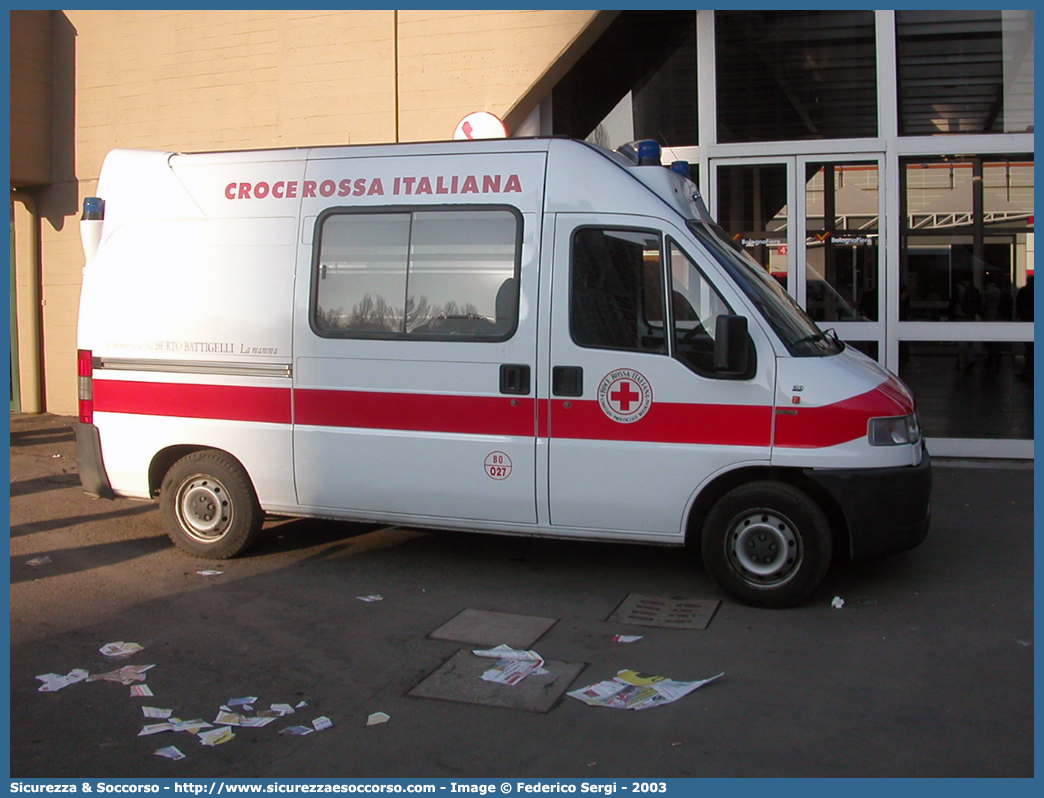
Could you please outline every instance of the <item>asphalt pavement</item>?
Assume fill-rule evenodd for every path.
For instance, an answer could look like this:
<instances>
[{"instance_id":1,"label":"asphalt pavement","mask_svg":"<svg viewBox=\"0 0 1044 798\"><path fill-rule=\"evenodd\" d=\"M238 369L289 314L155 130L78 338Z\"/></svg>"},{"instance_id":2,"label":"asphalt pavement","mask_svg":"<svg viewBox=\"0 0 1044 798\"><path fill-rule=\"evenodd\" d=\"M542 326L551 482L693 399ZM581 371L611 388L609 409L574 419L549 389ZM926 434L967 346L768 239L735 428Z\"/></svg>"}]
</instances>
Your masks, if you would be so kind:
<instances>
[{"instance_id":1,"label":"asphalt pavement","mask_svg":"<svg viewBox=\"0 0 1044 798\"><path fill-rule=\"evenodd\" d=\"M154 504L89 498L79 489L70 418L11 414L10 775L14 777L353 777L586 777L1029 777L1033 775L1033 467L1025 463L936 462L932 530L920 548L878 562L835 564L821 587L799 607L777 611L746 608L720 593L689 553L675 549L489 536L309 520L273 521L249 555L225 563L195 559L172 548ZM723 675L671 703L639 711L590 706L565 693L611 678L623 668L685 682ZM232 726L233 740L208 747L188 730L139 734L150 723L142 708L170 709L174 718L210 722L236 698L256 698L244 719L284 703L295 709L261 726ZM473 651L489 635L540 653L549 671L513 686L484 683ZM688 629L641 625L640 614L613 615L636 596L690 609ZM39 676L84 670L97 677L133 665L154 665L125 684L109 679L76 681L53 692L41 692ZM99 651L117 641L135 642L144 649L120 661ZM171 745L186 754L178 762L153 753ZM324 726L306 735L280 733L293 726ZM147 686L153 696L131 696L134 686ZM386 722L367 725L374 713L385 713ZM641 636L636 642L617 642L615 635Z\"/></svg>"}]
</instances>

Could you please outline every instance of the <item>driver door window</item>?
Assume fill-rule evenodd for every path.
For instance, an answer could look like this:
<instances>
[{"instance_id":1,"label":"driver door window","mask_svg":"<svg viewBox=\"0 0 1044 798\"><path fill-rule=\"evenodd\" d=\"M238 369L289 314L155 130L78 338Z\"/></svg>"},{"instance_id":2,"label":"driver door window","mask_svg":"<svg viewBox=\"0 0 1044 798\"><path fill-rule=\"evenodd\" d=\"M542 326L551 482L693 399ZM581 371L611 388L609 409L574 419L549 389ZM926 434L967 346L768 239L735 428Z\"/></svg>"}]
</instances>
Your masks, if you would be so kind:
<instances>
[{"instance_id":1,"label":"driver door window","mask_svg":"<svg viewBox=\"0 0 1044 798\"><path fill-rule=\"evenodd\" d=\"M671 304L673 320L674 350L676 357L690 368L703 376L715 377L714 366L715 329L717 316L732 312L691 260L672 240L669 245L669 257L671 280Z\"/></svg>"}]
</instances>

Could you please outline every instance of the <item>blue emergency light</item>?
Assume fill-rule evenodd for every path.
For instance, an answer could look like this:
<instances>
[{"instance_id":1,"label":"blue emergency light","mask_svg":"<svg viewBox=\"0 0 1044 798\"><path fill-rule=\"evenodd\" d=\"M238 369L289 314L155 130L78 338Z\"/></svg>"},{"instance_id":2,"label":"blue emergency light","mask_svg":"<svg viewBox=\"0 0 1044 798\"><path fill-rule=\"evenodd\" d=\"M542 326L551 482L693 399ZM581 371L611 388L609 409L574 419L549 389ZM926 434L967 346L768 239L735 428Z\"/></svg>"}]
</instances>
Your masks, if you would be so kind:
<instances>
[{"instance_id":1,"label":"blue emergency light","mask_svg":"<svg viewBox=\"0 0 1044 798\"><path fill-rule=\"evenodd\" d=\"M661 166L661 146L656 140L641 140L621 145L617 151L640 166Z\"/></svg>"},{"instance_id":2,"label":"blue emergency light","mask_svg":"<svg viewBox=\"0 0 1044 798\"><path fill-rule=\"evenodd\" d=\"M104 220L104 200L98 197L85 197L83 201L83 212L80 220Z\"/></svg>"},{"instance_id":3,"label":"blue emergency light","mask_svg":"<svg viewBox=\"0 0 1044 798\"><path fill-rule=\"evenodd\" d=\"M637 148L638 158L638 165L642 166L649 165L661 166L661 148L659 143L653 140L643 140L638 142Z\"/></svg>"},{"instance_id":4,"label":"blue emergency light","mask_svg":"<svg viewBox=\"0 0 1044 798\"><path fill-rule=\"evenodd\" d=\"M679 174L687 178L691 178L690 164L686 161L677 160L671 163L670 170Z\"/></svg>"}]
</instances>

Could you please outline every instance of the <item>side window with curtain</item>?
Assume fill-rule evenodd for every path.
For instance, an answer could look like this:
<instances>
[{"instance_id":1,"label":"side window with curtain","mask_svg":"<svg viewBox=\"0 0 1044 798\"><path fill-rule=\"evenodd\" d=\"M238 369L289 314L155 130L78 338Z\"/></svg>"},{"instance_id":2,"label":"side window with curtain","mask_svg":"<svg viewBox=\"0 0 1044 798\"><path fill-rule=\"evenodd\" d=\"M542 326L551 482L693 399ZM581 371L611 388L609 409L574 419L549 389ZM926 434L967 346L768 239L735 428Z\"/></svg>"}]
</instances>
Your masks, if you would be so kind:
<instances>
[{"instance_id":1,"label":"side window with curtain","mask_svg":"<svg viewBox=\"0 0 1044 798\"><path fill-rule=\"evenodd\" d=\"M312 327L320 336L469 341L505 340L513 334L518 322L518 275L521 256L521 216L509 208L395 210L386 212L333 212L320 219L312 292Z\"/></svg>"},{"instance_id":2,"label":"side window with curtain","mask_svg":"<svg viewBox=\"0 0 1044 798\"><path fill-rule=\"evenodd\" d=\"M574 233L572 245L570 316L570 332L575 343L584 347L638 351L665 354L667 349L664 321L663 260L660 234L652 231L617 229L581 228Z\"/></svg>"}]
</instances>

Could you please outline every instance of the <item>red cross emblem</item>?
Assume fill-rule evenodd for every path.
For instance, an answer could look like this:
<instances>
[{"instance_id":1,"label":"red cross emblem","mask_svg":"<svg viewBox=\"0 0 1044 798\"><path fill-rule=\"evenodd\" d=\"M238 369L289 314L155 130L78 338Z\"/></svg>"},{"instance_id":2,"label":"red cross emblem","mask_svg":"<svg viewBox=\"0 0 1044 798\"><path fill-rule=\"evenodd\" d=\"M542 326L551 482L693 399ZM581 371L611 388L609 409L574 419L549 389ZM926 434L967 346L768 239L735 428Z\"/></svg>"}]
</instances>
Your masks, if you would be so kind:
<instances>
[{"instance_id":1,"label":"red cross emblem","mask_svg":"<svg viewBox=\"0 0 1044 798\"><path fill-rule=\"evenodd\" d=\"M643 395L633 390L629 381L625 380L621 380L616 384L620 385L618 389L609 393L610 400L619 411L625 413L630 412L632 403L638 402Z\"/></svg>"},{"instance_id":2,"label":"red cross emblem","mask_svg":"<svg viewBox=\"0 0 1044 798\"><path fill-rule=\"evenodd\" d=\"M599 403L604 413L613 421L626 424L638 421L649 411L653 400L651 384L641 373L630 369L619 369L606 375L599 386L598 393Z\"/></svg>"}]
</instances>

